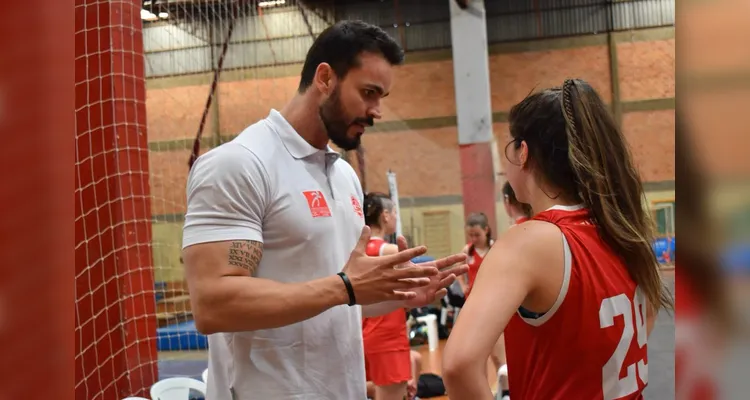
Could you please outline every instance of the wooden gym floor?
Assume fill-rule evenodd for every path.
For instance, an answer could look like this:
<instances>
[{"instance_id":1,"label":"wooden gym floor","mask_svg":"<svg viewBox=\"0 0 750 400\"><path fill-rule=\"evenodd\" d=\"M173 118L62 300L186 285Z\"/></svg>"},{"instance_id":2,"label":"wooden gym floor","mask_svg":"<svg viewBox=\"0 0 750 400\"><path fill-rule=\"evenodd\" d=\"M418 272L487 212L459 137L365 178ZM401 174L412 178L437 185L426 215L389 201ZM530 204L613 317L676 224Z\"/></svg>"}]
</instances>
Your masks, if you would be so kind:
<instances>
[{"instance_id":1,"label":"wooden gym floor","mask_svg":"<svg viewBox=\"0 0 750 400\"><path fill-rule=\"evenodd\" d=\"M205 363L207 356L207 351L176 351L172 352L159 352L160 363L164 365L169 364L184 364L181 370L170 371L166 376L190 376L195 375L195 379L200 379L200 374L206 366ZM427 344L411 348L420 353L422 357L422 373L432 373L442 376L442 370L441 366L442 352L447 340L441 340L438 349L431 353ZM494 393L496 383L496 372L488 359L487 368L488 383ZM437 400L448 400L447 396L436 397L430 399Z\"/></svg>"},{"instance_id":2,"label":"wooden gym floor","mask_svg":"<svg viewBox=\"0 0 750 400\"><path fill-rule=\"evenodd\" d=\"M426 344L421 346L412 348L414 350L419 352L422 357L422 373L433 373L442 376L442 365L441 367L442 351L447 340L441 340L438 348L435 352L430 352L428 347ZM496 375L497 371L492 367L492 363L488 360L487 365L487 369L488 383L493 391L496 389ZM442 396L440 397L431 398L431 400L448 400L448 396Z\"/></svg>"},{"instance_id":3,"label":"wooden gym floor","mask_svg":"<svg viewBox=\"0 0 750 400\"><path fill-rule=\"evenodd\" d=\"M657 319L656 326L649 340L649 357L650 371L649 385L644 393L645 399L663 399L674 398L674 349L675 345L674 334L674 316L662 310ZM201 373L206 366L207 351L173 351L173 352L159 352L160 373L162 377L169 376L194 376L199 379ZM427 344L412 348L422 354L422 373L433 373L442 376L441 359L445 341L443 339L435 352L429 352ZM494 392L496 383L495 378L496 374L488 359L488 383ZM674 272L669 270L664 273L665 279L670 289L674 294ZM169 368L173 371L166 371L166 367L171 364L176 365L180 368ZM435 400L447 400L446 396L435 398Z\"/></svg>"}]
</instances>

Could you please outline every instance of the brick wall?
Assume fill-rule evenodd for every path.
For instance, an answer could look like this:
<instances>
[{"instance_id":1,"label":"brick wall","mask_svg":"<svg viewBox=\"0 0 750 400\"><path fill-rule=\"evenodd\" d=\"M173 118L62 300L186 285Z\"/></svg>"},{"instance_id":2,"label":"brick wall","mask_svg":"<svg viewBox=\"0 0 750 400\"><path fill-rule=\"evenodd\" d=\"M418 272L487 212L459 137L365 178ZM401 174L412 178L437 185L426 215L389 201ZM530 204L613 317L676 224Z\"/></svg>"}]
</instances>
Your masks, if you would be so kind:
<instances>
[{"instance_id":1,"label":"brick wall","mask_svg":"<svg viewBox=\"0 0 750 400\"><path fill-rule=\"evenodd\" d=\"M384 100L384 130L364 135L363 142L367 152L368 190L388 191L384 173L390 168L398 174L400 194L405 197L424 197L460 195L461 191L455 115L455 102L451 59L434 52L427 57L416 54L407 54L407 59L417 59L396 69L394 87L390 96ZM620 102L634 104L623 113L623 129L631 145L634 156L646 182L674 181L674 110L636 105L649 101L675 98L674 60L675 40L668 37L655 40L631 39L621 34L617 44ZM585 45L568 44L569 48L544 48L544 44L535 43L530 51L500 51L490 56L492 107L496 115L495 134L500 135L507 127L502 115L533 89L559 85L566 77L579 77L588 80L607 102L613 101L607 40L599 42L588 40ZM238 133L248 125L266 116L270 108L280 108L295 93L298 76L279 76L268 78L223 81L220 85L218 100L219 124L207 123L204 135L209 137L217 126L221 135L229 137ZM160 87L148 89L147 102L150 141L157 142L192 139L196 132L209 88L206 84L171 87L162 81ZM188 148L167 151L151 151L151 175L154 215L184 213L184 188L187 172ZM156 143L155 147L176 148Z\"/></svg>"}]
</instances>

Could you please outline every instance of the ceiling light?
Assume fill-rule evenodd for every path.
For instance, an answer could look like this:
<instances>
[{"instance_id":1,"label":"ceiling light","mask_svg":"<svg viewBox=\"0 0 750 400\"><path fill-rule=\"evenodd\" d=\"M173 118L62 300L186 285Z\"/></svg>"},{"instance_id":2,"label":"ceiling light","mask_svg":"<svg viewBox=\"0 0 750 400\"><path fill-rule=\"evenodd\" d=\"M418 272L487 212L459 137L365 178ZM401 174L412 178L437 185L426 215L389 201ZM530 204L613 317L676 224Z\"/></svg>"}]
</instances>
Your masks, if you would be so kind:
<instances>
[{"instance_id":1,"label":"ceiling light","mask_svg":"<svg viewBox=\"0 0 750 400\"><path fill-rule=\"evenodd\" d=\"M258 4L259 7L270 7L283 5L287 2L284 0L267 0L263 1L260 1Z\"/></svg>"},{"instance_id":2,"label":"ceiling light","mask_svg":"<svg viewBox=\"0 0 750 400\"><path fill-rule=\"evenodd\" d=\"M147 10L143 9L141 9L140 16L141 14L141 19L147 21L154 21L158 19L158 17L154 14Z\"/></svg>"}]
</instances>

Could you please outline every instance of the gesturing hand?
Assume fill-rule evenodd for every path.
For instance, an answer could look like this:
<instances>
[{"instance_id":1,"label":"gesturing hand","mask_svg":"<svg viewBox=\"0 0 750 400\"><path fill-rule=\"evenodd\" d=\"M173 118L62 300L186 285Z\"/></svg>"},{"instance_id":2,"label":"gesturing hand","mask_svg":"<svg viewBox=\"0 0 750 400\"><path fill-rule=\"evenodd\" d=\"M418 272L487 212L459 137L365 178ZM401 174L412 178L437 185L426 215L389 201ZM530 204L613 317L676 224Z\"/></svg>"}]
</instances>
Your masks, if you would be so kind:
<instances>
[{"instance_id":1,"label":"gesturing hand","mask_svg":"<svg viewBox=\"0 0 750 400\"><path fill-rule=\"evenodd\" d=\"M447 288L455 281L457 276L464 274L468 271L468 265L465 264L466 256L464 253L458 253L433 261L415 264L410 261L401 267L408 268L416 266L429 267L433 267L440 271L438 274L431 276L428 284L414 289L416 295L406 301L406 307L411 308L421 307L430 304L439 298L444 297L447 293ZM399 236L397 240L400 253L407 251L408 247L406 240L403 236Z\"/></svg>"},{"instance_id":2,"label":"gesturing hand","mask_svg":"<svg viewBox=\"0 0 750 400\"><path fill-rule=\"evenodd\" d=\"M402 300L408 301L419 297L417 289L431 284L432 278L440 275L438 264L432 263L417 265L410 263L411 259L425 253L427 248L421 246L409 249L404 246L398 253L390 255L377 257L367 257L366 252L366 246L370 238L370 228L365 226L358 242L343 270L350 280L353 289L357 304L366 305L385 301Z\"/></svg>"}]
</instances>

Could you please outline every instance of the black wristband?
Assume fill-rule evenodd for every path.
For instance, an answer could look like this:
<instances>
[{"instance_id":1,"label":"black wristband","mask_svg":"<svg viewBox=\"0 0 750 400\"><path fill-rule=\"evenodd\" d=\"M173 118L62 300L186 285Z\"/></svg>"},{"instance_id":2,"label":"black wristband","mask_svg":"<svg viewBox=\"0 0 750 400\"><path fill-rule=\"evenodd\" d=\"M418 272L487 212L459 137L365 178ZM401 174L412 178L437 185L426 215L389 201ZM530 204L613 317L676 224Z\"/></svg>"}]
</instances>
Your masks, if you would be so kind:
<instances>
[{"instance_id":1,"label":"black wristband","mask_svg":"<svg viewBox=\"0 0 750 400\"><path fill-rule=\"evenodd\" d=\"M347 275L343 272L340 272L336 275L340 276L344 283L349 297L349 301L348 306L352 306L356 304L356 300L354 292L353 287Z\"/></svg>"}]
</instances>

